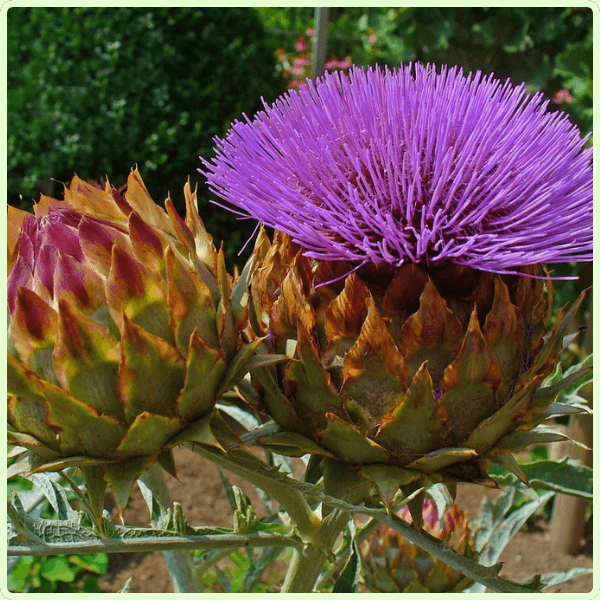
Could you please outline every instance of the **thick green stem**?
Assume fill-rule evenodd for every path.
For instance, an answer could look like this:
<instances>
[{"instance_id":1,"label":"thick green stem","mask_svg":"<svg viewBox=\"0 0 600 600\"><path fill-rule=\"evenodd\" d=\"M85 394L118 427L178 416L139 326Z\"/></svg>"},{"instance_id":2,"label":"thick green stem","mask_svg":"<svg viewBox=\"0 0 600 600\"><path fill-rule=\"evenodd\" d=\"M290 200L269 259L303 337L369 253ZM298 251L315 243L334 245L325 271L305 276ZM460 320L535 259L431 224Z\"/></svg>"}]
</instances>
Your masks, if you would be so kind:
<instances>
[{"instance_id":1,"label":"thick green stem","mask_svg":"<svg viewBox=\"0 0 600 600\"><path fill-rule=\"evenodd\" d=\"M312 592L329 556L331 556L333 547L338 536L351 517L350 513L339 509L334 509L321 523L303 550L295 549L288 572L281 590L282 593L297 593Z\"/></svg>"},{"instance_id":2,"label":"thick green stem","mask_svg":"<svg viewBox=\"0 0 600 600\"><path fill-rule=\"evenodd\" d=\"M196 593L202 591L196 576L195 571L190 552L185 550L169 550L163 552L164 557L168 568L173 587L174 593ZM156 464L140 477L150 489L159 503L166 508L172 505L171 497L162 470L158 464ZM150 505L149 509L152 513L152 508Z\"/></svg>"}]
</instances>

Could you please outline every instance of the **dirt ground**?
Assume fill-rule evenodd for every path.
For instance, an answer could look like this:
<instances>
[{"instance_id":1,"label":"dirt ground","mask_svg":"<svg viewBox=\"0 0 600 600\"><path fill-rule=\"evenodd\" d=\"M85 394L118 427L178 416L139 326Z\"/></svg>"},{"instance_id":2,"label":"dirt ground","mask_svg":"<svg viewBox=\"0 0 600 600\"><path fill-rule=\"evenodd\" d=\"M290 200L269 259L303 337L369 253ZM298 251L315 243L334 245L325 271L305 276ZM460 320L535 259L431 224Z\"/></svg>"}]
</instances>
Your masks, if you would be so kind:
<instances>
[{"instance_id":1,"label":"dirt ground","mask_svg":"<svg viewBox=\"0 0 600 600\"><path fill-rule=\"evenodd\" d=\"M179 481L167 476L173 500L180 503L191 525L206 525L231 526L232 513L216 467L211 463L184 449L177 449L176 454ZM502 575L514 581L521 581L537 573L568 570L574 567L592 567L592 541L591 522L581 543L581 552L575 557L554 552L550 545L550 537L547 525L543 523L525 532L519 532L506 547L500 559L504 564ZM100 580L101 590L106 593L115 592L122 588L129 577L133 577L130 589L131 593L171 593L173 588L161 553L111 554L109 573ZM465 484L460 487L456 502L467 514L470 519L474 519L479 511L481 499L486 495L495 493L479 486ZM125 522L130 525L148 525L149 513L136 485L131 503L125 512ZM593 586L592 575L586 575L546 591L567 593L590 592ZM261 504L253 488L243 480L227 474L231 482L245 490L259 516Z\"/></svg>"}]
</instances>

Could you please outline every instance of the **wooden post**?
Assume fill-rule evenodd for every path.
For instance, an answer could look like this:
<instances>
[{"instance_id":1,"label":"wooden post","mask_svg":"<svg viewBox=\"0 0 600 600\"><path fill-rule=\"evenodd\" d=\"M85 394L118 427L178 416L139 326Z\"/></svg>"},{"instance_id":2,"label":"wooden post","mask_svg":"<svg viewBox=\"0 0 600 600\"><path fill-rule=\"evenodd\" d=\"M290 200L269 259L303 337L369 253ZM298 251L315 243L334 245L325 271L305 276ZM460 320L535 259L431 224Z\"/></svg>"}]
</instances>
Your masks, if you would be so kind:
<instances>
[{"instance_id":1,"label":"wooden post","mask_svg":"<svg viewBox=\"0 0 600 600\"><path fill-rule=\"evenodd\" d=\"M551 544L554 551L576 556L579 552L585 525L585 514L588 504L588 500L560 494L556 497L550 530ZM582 442L588 447L593 448L593 439L592 430L593 420L590 414L581 414L572 418L569 425L568 434L572 439ZM568 456L578 459L585 465L592 467L592 453L574 445L570 445L567 452ZM590 296L590 307L587 320L588 328L585 335L582 351L587 355L592 352L592 299ZM592 385L590 384L579 393L588 400L591 409L593 404Z\"/></svg>"},{"instance_id":2,"label":"wooden post","mask_svg":"<svg viewBox=\"0 0 600 600\"><path fill-rule=\"evenodd\" d=\"M312 76L313 80L323 75L326 56L327 40L327 27L329 8L315 8L315 27L312 63Z\"/></svg>"}]
</instances>

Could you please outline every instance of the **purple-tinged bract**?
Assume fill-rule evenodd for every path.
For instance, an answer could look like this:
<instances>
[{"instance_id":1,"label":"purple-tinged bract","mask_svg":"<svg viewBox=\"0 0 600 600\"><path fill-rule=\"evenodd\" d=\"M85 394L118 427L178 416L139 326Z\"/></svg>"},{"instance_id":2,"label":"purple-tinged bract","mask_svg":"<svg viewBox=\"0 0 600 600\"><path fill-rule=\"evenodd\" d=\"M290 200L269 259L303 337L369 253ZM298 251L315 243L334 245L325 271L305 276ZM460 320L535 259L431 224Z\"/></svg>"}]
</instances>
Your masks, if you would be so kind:
<instances>
[{"instance_id":1,"label":"purple-tinged bract","mask_svg":"<svg viewBox=\"0 0 600 600\"><path fill-rule=\"evenodd\" d=\"M213 192L245 214L290 235L311 258L389 264L397 267L410 262L430 267L447 261L485 271L511 273L526 265L592 260L592 151L564 113L548 111L542 94L529 95L524 88L477 73L465 75L461 70L415 64L392 70L353 68L348 75L331 73L301 90L289 92L252 119L234 123L225 139L217 140L216 158L202 169Z\"/></svg>"}]
</instances>

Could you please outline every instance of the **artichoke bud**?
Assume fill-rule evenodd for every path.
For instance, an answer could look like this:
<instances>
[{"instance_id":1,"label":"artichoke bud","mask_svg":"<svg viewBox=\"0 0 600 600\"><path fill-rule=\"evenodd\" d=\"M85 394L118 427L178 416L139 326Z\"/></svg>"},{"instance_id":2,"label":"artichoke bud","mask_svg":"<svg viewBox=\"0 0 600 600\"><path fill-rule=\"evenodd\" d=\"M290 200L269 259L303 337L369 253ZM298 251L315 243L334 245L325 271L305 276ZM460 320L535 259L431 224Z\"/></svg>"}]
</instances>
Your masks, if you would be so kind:
<instances>
[{"instance_id":1,"label":"artichoke bud","mask_svg":"<svg viewBox=\"0 0 600 600\"><path fill-rule=\"evenodd\" d=\"M63 202L43 197L32 215L13 209L9 210L9 273L8 440L32 451L28 463L38 470L60 469L67 465L81 465L95 495L102 496L109 483L122 510L137 477L157 460L174 475L172 446L195 439L219 446L210 427L216 400L246 374L245 366L257 347L255 339L246 329L248 296L226 271L223 251L217 253L196 209L196 195L187 183L184 189L187 211L185 221L177 214L170 199L166 199L166 212L152 201L136 169L130 174L125 195L109 187L103 191L74 177ZM92 499L94 506L102 506L100 497Z\"/></svg>"},{"instance_id":2,"label":"artichoke bud","mask_svg":"<svg viewBox=\"0 0 600 600\"><path fill-rule=\"evenodd\" d=\"M372 592L423 593L445 593L460 592L474 582L459 571L450 567L409 541L392 529L382 525L360 548L362 573L365 584ZM446 511L440 520L435 504L431 499L427 498L423 505L422 529L434 537L444 541L457 553L470 556L475 553L473 540L465 513L454 505ZM397 515L410 523L412 519L406 506Z\"/></svg>"},{"instance_id":3,"label":"artichoke bud","mask_svg":"<svg viewBox=\"0 0 600 600\"><path fill-rule=\"evenodd\" d=\"M413 264L397 267L369 264L353 269L349 263L318 261L309 258L282 233L276 232L273 244L267 248L263 239L255 251L256 273L251 285L251 304L257 315L251 322L268 336L270 352L292 349L294 360L252 372L254 385L264 409L280 425L281 433L259 439L262 444L276 446L284 431L302 435L295 449L288 445L287 453L313 452L316 441L325 460L340 461L372 481L386 501L391 501L390 478L416 485L419 477L423 486L435 481L466 481L496 486L486 473L488 461L515 464L503 455L535 442L535 435L523 435L540 422L538 416L554 399L537 391L546 377L552 373L567 323L582 299L564 316L561 311L552 329L548 330L552 290L546 281L530 277L544 274L541 268L523 266L521 275L494 274L452 264L428 268ZM370 469L375 465L388 465L387 469Z\"/></svg>"}]
</instances>

